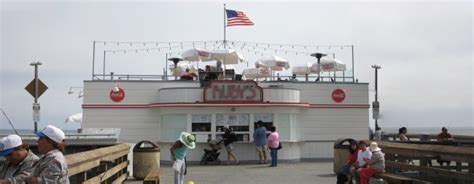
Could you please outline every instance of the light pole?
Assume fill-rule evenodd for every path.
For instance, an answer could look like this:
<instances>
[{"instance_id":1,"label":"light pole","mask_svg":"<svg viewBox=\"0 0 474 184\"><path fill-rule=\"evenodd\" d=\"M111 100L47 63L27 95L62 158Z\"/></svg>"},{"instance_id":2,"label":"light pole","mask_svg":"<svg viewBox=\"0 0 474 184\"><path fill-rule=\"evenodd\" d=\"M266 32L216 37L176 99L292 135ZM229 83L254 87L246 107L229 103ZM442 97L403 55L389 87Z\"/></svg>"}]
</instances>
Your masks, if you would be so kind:
<instances>
[{"instance_id":1,"label":"light pole","mask_svg":"<svg viewBox=\"0 0 474 184\"><path fill-rule=\"evenodd\" d=\"M319 68L318 71L318 80L322 80L320 78L320 72L321 68L320 65L320 61L321 57L327 56L327 54L319 53L311 53L313 54L309 55L317 58L318 68Z\"/></svg>"},{"instance_id":2,"label":"light pole","mask_svg":"<svg viewBox=\"0 0 474 184\"><path fill-rule=\"evenodd\" d=\"M373 118L375 121L375 128L379 127L378 126L379 112L378 92L378 70L382 68L378 65L372 65L372 69L373 67L375 70L375 100L372 104L373 110Z\"/></svg>"},{"instance_id":3,"label":"light pole","mask_svg":"<svg viewBox=\"0 0 474 184\"><path fill-rule=\"evenodd\" d=\"M38 70L38 66L43 64L41 62L37 61L38 62L34 62L30 63L30 66L34 66L35 74L35 79L34 77L35 83L34 101L33 107L34 115L33 114L34 124L34 132L37 132L38 128L37 125L38 121L39 121L37 117L39 117L40 106L38 103L39 91L39 87Z\"/></svg>"}]
</instances>

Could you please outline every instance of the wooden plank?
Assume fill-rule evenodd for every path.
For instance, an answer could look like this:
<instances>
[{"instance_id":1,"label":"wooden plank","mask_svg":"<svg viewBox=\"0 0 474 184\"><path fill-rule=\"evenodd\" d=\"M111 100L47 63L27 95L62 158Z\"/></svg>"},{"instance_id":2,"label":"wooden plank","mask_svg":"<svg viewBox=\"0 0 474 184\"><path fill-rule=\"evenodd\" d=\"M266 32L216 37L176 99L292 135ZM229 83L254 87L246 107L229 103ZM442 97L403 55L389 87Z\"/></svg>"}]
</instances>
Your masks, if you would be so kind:
<instances>
[{"instance_id":1,"label":"wooden plank","mask_svg":"<svg viewBox=\"0 0 474 184\"><path fill-rule=\"evenodd\" d=\"M131 145L125 144L118 144L118 145L102 148L96 149L89 151L82 152L68 155L66 155L66 161L69 167L73 167L89 161L97 160L108 155L118 153L116 152L121 152L125 150L130 150Z\"/></svg>"},{"instance_id":2,"label":"wooden plank","mask_svg":"<svg viewBox=\"0 0 474 184\"><path fill-rule=\"evenodd\" d=\"M129 174L127 171L126 173L125 173L120 176L115 180L111 183L113 184L121 184L128 178Z\"/></svg>"},{"instance_id":3,"label":"wooden plank","mask_svg":"<svg viewBox=\"0 0 474 184\"><path fill-rule=\"evenodd\" d=\"M420 171L420 172L432 174L449 178L453 178L471 181L474 181L474 174L467 173L463 172L453 171L442 169L429 167L412 165L404 163L397 162L391 161L385 161L386 167L399 168L397 169Z\"/></svg>"},{"instance_id":4,"label":"wooden plank","mask_svg":"<svg viewBox=\"0 0 474 184\"><path fill-rule=\"evenodd\" d=\"M98 183L102 182L106 180L115 174L128 166L128 161L126 161L116 166L105 172L88 180L84 182L83 183L83 184L87 184Z\"/></svg>"},{"instance_id":5,"label":"wooden plank","mask_svg":"<svg viewBox=\"0 0 474 184\"><path fill-rule=\"evenodd\" d=\"M100 165L100 161L98 160L94 160L86 162L85 162L78 165L72 166L68 166L68 176L72 176L82 172L84 172Z\"/></svg>"},{"instance_id":6,"label":"wooden plank","mask_svg":"<svg viewBox=\"0 0 474 184\"><path fill-rule=\"evenodd\" d=\"M421 180L404 176L390 173L380 173L382 174L377 174L373 177L378 178L380 178L388 182L388 183L401 184L433 184L430 182Z\"/></svg>"},{"instance_id":7,"label":"wooden plank","mask_svg":"<svg viewBox=\"0 0 474 184\"><path fill-rule=\"evenodd\" d=\"M463 162L474 163L474 159L472 159L474 156L474 147L463 147L455 146L437 145L419 144L415 144L399 143L384 141L378 141L379 145L385 153L403 155L407 156L420 157L425 157L423 156L431 157L435 156L440 158L444 160L448 160L452 161Z\"/></svg>"},{"instance_id":8,"label":"wooden plank","mask_svg":"<svg viewBox=\"0 0 474 184\"><path fill-rule=\"evenodd\" d=\"M101 157L101 161L108 162L113 162L117 159L126 155L129 154L129 150L124 150L120 152L119 152L106 156L102 158Z\"/></svg>"},{"instance_id":9,"label":"wooden plank","mask_svg":"<svg viewBox=\"0 0 474 184\"><path fill-rule=\"evenodd\" d=\"M160 180L160 170L158 169L153 169L155 170L150 171L145 178L143 183L146 184L159 184Z\"/></svg>"}]
</instances>

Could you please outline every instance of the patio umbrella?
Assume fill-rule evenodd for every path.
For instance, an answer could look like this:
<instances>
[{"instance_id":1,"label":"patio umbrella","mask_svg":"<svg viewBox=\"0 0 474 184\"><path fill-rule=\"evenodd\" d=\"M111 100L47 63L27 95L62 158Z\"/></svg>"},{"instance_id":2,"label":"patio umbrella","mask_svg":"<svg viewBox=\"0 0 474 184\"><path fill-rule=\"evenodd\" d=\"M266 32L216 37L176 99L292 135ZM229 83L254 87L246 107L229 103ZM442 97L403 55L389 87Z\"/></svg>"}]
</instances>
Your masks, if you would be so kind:
<instances>
[{"instance_id":1,"label":"patio umbrella","mask_svg":"<svg viewBox=\"0 0 474 184\"><path fill-rule=\"evenodd\" d=\"M312 64L310 63L306 63L306 65L302 66L296 66L292 67L292 73L298 75L308 75L314 73L312 69Z\"/></svg>"},{"instance_id":2,"label":"patio umbrella","mask_svg":"<svg viewBox=\"0 0 474 184\"><path fill-rule=\"evenodd\" d=\"M238 52L234 50L230 49L225 49L221 50L218 50L211 52L211 60L213 60L220 61L223 65L224 68L223 73L225 79L225 77L226 65L233 64L237 64L244 61L244 59L242 55Z\"/></svg>"},{"instance_id":3,"label":"patio umbrella","mask_svg":"<svg viewBox=\"0 0 474 184\"><path fill-rule=\"evenodd\" d=\"M179 63L178 62L177 67L175 71L175 66L174 64L170 64L169 66L169 70L176 76L177 75L181 75L186 71L184 70L189 69L189 73L193 73L197 74L198 73L198 69L197 68L194 64L188 63Z\"/></svg>"},{"instance_id":4,"label":"patio umbrella","mask_svg":"<svg viewBox=\"0 0 474 184\"><path fill-rule=\"evenodd\" d=\"M263 57L259 59L255 62L255 64L257 68L264 67L268 67L272 69L272 71L282 71L287 69L290 68L289 62L285 59L281 57L277 56L269 56L267 57Z\"/></svg>"},{"instance_id":5,"label":"patio umbrella","mask_svg":"<svg viewBox=\"0 0 474 184\"><path fill-rule=\"evenodd\" d=\"M266 67L262 68L253 68L245 69L243 70L243 74L246 79L256 79L261 78L270 77L271 69Z\"/></svg>"},{"instance_id":6,"label":"patio umbrella","mask_svg":"<svg viewBox=\"0 0 474 184\"><path fill-rule=\"evenodd\" d=\"M211 53L208 51L203 49L195 48L191 48L193 49L189 49L183 52L182 51L181 57L182 55L183 60L188 61L210 61L212 60L210 56L211 56Z\"/></svg>"},{"instance_id":7,"label":"patio umbrella","mask_svg":"<svg viewBox=\"0 0 474 184\"><path fill-rule=\"evenodd\" d=\"M345 71L346 69L346 64L339 60L334 58L321 58L320 62L321 66L320 67L322 71L328 72Z\"/></svg>"}]
</instances>

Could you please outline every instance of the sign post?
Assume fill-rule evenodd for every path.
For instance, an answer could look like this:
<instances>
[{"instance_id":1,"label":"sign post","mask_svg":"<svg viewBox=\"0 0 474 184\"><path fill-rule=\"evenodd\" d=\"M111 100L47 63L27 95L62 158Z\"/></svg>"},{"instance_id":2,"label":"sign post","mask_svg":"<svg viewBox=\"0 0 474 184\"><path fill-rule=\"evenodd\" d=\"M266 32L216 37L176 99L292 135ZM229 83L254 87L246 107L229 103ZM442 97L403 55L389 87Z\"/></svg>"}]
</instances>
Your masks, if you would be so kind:
<instances>
[{"instance_id":1,"label":"sign post","mask_svg":"<svg viewBox=\"0 0 474 184\"><path fill-rule=\"evenodd\" d=\"M30 65L35 67L35 77L25 88L25 90L31 94L34 98L33 109L34 132L38 132L38 125L37 125L40 120L40 104L38 103L38 99L48 88L38 77L38 66L43 64L40 62L32 62Z\"/></svg>"}]
</instances>

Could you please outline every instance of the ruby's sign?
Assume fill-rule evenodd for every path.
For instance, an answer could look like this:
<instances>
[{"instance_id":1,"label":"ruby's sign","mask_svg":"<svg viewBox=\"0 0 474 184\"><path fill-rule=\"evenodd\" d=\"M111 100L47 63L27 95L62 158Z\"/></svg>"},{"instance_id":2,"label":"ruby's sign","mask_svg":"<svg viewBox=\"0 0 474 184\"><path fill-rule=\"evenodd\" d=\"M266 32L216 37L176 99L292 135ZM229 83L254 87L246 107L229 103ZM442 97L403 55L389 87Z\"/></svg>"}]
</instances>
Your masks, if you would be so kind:
<instances>
[{"instance_id":1,"label":"ruby's sign","mask_svg":"<svg viewBox=\"0 0 474 184\"><path fill-rule=\"evenodd\" d=\"M110 91L110 95L109 95L111 100L115 102L120 102L124 99L125 95L125 93L123 89L119 88L118 88L119 90L118 91L112 90Z\"/></svg>"},{"instance_id":2,"label":"ruby's sign","mask_svg":"<svg viewBox=\"0 0 474 184\"><path fill-rule=\"evenodd\" d=\"M213 102L224 103L228 102L239 103L259 103L263 102L263 92L262 88L258 86L258 84L254 81L212 81L211 84L204 89L204 102Z\"/></svg>"},{"instance_id":3,"label":"ruby's sign","mask_svg":"<svg viewBox=\"0 0 474 184\"><path fill-rule=\"evenodd\" d=\"M332 92L332 97L333 101L338 102L336 103L340 103L343 102L346 96L344 90L342 89L338 89L340 88L336 89Z\"/></svg>"}]
</instances>

